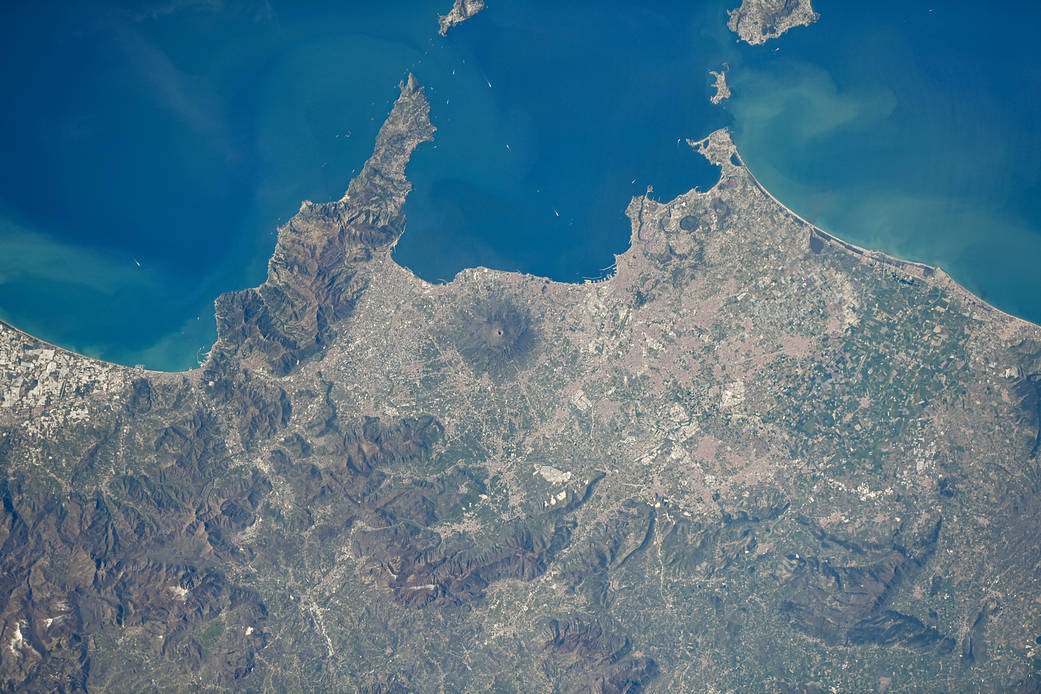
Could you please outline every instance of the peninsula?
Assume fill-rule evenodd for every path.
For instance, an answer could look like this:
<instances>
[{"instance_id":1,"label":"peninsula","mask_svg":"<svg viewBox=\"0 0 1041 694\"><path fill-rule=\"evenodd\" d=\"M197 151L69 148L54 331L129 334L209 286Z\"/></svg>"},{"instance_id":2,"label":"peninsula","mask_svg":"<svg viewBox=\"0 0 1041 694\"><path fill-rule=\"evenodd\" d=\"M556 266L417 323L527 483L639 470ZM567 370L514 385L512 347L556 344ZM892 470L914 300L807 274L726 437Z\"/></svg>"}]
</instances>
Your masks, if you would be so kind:
<instances>
[{"instance_id":1,"label":"peninsula","mask_svg":"<svg viewBox=\"0 0 1041 694\"><path fill-rule=\"evenodd\" d=\"M447 284L429 284L394 262L390 252L405 229L406 163L435 134L423 88L410 76L376 138L373 154L339 201L307 203L281 228L264 284L217 300L219 339L203 367L172 375L123 367L68 353L0 323L0 689L23 691L787 691L969 690L1036 691L1040 681L1036 641L1041 637L1041 462L1037 454L1041 376L1041 328L989 308L937 269L866 251L813 227L772 198L748 171L726 130L690 144L721 170L718 184L664 202L640 195L628 203L632 239L608 279L575 284L484 268L465 269Z\"/></svg>"},{"instance_id":2,"label":"peninsula","mask_svg":"<svg viewBox=\"0 0 1041 694\"><path fill-rule=\"evenodd\" d=\"M477 14L484 9L485 5L484 0L455 0L452 8L447 15L439 15L439 34L445 37L451 28L469 19Z\"/></svg>"}]
</instances>

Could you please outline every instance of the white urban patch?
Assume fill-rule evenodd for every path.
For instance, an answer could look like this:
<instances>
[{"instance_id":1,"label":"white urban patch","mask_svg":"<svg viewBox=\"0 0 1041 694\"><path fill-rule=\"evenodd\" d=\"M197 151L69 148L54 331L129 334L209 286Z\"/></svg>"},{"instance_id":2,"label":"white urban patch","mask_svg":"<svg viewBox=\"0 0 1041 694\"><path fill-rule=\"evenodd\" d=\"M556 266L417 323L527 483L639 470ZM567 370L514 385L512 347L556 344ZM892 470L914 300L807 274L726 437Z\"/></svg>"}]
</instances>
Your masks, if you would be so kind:
<instances>
[{"instance_id":1,"label":"white urban patch","mask_svg":"<svg viewBox=\"0 0 1041 694\"><path fill-rule=\"evenodd\" d=\"M557 468L547 465L542 465L536 464L534 474L540 475L548 482L552 484L563 484L567 482L571 479L572 475L571 471L563 471Z\"/></svg>"}]
</instances>

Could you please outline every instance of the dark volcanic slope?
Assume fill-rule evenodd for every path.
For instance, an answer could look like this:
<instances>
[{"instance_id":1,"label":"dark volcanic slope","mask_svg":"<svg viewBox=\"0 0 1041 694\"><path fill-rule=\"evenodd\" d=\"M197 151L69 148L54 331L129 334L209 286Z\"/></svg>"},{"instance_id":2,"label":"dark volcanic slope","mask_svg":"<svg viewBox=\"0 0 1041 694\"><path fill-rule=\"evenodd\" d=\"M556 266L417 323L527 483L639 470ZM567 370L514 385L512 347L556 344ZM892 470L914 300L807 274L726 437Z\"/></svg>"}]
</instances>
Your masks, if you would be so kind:
<instances>
[{"instance_id":1,"label":"dark volcanic slope","mask_svg":"<svg viewBox=\"0 0 1041 694\"><path fill-rule=\"evenodd\" d=\"M575 285L477 268L444 285L429 285L391 261L390 250L404 229L405 167L414 148L433 134L422 89L410 77L378 137L373 155L340 202L307 204L281 230L265 284L218 299L219 340L203 368L184 374L160 374L108 365L58 350L0 323L0 691L823 691L1038 691L1041 666L1041 462L1038 458L1041 330L991 309L936 270L856 248L805 224L760 189L723 131L692 145L722 169L717 186L663 203L644 196L631 201L632 245L605 281Z\"/></svg>"}]
</instances>

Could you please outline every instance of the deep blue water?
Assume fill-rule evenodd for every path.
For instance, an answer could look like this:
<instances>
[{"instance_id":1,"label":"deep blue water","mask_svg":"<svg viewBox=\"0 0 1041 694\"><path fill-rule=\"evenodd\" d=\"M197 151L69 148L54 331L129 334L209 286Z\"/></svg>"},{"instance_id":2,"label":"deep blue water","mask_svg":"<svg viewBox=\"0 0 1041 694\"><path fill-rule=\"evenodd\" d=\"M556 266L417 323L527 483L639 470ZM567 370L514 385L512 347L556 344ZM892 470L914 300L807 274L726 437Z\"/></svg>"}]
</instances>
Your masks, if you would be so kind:
<instances>
[{"instance_id":1,"label":"deep blue water","mask_svg":"<svg viewBox=\"0 0 1041 694\"><path fill-rule=\"evenodd\" d=\"M436 17L451 1L295 4L176 0L150 5L0 6L0 85L7 96L0 118L0 317L47 340L113 361L169 370L193 366L215 337L212 302L217 293L260 283L279 223L293 214L302 199L337 199L367 156L401 80L411 69L428 88L437 142L419 149L408 172L416 185L407 205L408 229L394 256L427 280L449 279L464 266L483 265L572 280L599 275L628 244L627 201L651 185L660 199L713 182L716 173L681 141L729 124L750 167L781 200L827 229L858 243L940 265L1001 308L1041 322L1041 66L1032 43L1041 28L1041 8L1025 4L978 10L978 3L870 4L817 0L822 21L760 47L739 46L724 25L727 2L656 3L654 10L625 3L496 3L443 39L436 35ZM707 71L728 60L735 97L721 108L710 105Z\"/></svg>"},{"instance_id":2,"label":"deep blue water","mask_svg":"<svg viewBox=\"0 0 1041 694\"><path fill-rule=\"evenodd\" d=\"M963 284L1006 311L1041 323L1041 59L1036 38L1041 34L1041 3L986 4L955 0L941 3L893 2L854 3L837 0L814 0L822 19L813 28L793 31L765 51L744 50L732 59L735 99L726 107L734 117L736 140L749 167L776 196L808 219L858 244L941 266Z\"/></svg>"},{"instance_id":3,"label":"deep blue water","mask_svg":"<svg viewBox=\"0 0 1041 694\"><path fill-rule=\"evenodd\" d=\"M697 11L659 4L656 9L611 2L582 4L563 3L497 4L450 37L443 51L457 72L446 80L432 79L434 118L439 131L437 148L418 151L409 174L417 186L407 205L408 229L394 256L427 280L450 279L462 268L479 264L543 275L566 281L598 276L629 243L630 225L623 212L633 195L642 194L653 184L655 197L667 199L698 185L705 189L718 180L718 172L684 142L727 124L727 114L708 103L705 71L718 57L720 41L729 42L722 5L715 3Z\"/></svg>"}]
</instances>

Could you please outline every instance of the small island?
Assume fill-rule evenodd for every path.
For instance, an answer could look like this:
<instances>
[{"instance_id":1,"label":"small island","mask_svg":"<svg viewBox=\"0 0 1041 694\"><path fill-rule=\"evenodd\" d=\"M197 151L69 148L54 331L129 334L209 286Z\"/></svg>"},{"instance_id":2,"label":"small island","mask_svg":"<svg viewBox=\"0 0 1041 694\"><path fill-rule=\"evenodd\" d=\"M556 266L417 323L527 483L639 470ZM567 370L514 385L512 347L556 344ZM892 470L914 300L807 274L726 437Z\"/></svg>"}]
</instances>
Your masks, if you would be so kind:
<instances>
[{"instance_id":1,"label":"small island","mask_svg":"<svg viewBox=\"0 0 1041 694\"><path fill-rule=\"evenodd\" d=\"M801 26L807 26L817 21L820 16L812 9L812 0L742 0L741 6L729 12L728 28L738 34L739 40L743 40L752 45L760 45L771 39L776 38L793 28Z\"/></svg>"},{"instance_id":2,"label":"small island","mask_svg":"<svg viewBox=\"0 0 1041 694\"><path fill-rule=\"evenodd\" d=\"M439 34L446 37L448 30L456 25L461 23L474 16L484 9L485 5L484 0L455 0L451 11L446 15L439 15Z\"/></svg>"},{"instance_id":3,"label":"small island","mask_svg":"<svg viewBox=\"0 0 1041 694\"><path fill-rule=\"evenodd\" d=\"M709 74L714 77L715 81L713 86L716 91L714 95L710 97L711 104L718 104L731 97L731 90L726 80L726 76L730 68L729 64L724 62L720 71L709 71Z\"/></svg>"}]
</instances>

